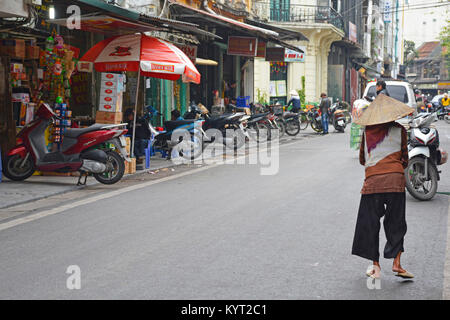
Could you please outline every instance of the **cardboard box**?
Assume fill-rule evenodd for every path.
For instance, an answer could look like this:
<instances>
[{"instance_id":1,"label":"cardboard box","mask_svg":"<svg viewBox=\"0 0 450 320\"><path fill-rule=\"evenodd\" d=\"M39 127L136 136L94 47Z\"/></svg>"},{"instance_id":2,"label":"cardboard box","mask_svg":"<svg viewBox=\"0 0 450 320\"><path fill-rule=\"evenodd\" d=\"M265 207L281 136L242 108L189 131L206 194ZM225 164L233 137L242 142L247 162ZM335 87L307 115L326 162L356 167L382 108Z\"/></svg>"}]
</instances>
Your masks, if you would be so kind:
<instances>
[{"instance_id":1,"label":"cardboard box","mask_svg":"<svg viewBox=\"0 0 450 320\"><path fill-rule=\"evenodd\" d=\"M125 161L125 174L132 174L136 172L136 158L131 158L131 162L129 162Z\"/></svg>"},{"instance_id":2,"label":"cardboard box","mask_svg":"<svg viewBox=\"0 0 450 320\"><path fill-rule=\"evenodd\" d=\"M40 53L40 48L37 46L27 46L26 49L26 58L29 59L39 59Z\"/></svg>"},{"instance_id":3,"label":"cardboard box","mask_svg":"<svg viewBox=\"0 0 450 320\"><path fill-rule=\"evenodd\" d=\"M4 55L7 55L14 58L25 59L26 55L26 53L25 40L17 39L4 39L6 40L2 40L2 44L0 47L0 53Z\"/></svg>"},{"instance_id":4,"label":"cardboard box","mask_svg":"<svg viewBox=\"0 0 450 320\"><path fill-rule=\"evenodd\" d=\"M117 94L123 92L124 88L124 77L122 74L106 73L102 73L101 76L101 88L104 89L113 88L117 90Z\"/></svg>"},{"instance_id":5,"label":"cardboard box","mask_svg":"<svg viewBox=\"0 0 450 320\"><path fill-rule=\"evenodd\" d=\"M122 112L113 112L97 111L96 116L96 121L97 123L106 124L118 124L122 123L123 117L123 116Z\"/></svg>"},{"instance_id":6,"label":"cardboard box","mask_svg":"<svg viewBox=\"0 0 450 320\"><path fill-rule=\"evenodd\" d=\"M126 143L126 148L125 146L128 156L130 156L131 150L131 138L129 137L125 137Z\"/></svg>"},{"instance_id":7,"label":"cardboard box","mask_svg":"<svg viewBox=\"0 0 450 320\"><path fill-rule=\"evenodd\" d=\"M100 111L111 112L122 112L122 108L123 98L122 93L118 94L107 94L103 95L103 93L100 97L99 108Z\"/></svg>"}]
</instances>

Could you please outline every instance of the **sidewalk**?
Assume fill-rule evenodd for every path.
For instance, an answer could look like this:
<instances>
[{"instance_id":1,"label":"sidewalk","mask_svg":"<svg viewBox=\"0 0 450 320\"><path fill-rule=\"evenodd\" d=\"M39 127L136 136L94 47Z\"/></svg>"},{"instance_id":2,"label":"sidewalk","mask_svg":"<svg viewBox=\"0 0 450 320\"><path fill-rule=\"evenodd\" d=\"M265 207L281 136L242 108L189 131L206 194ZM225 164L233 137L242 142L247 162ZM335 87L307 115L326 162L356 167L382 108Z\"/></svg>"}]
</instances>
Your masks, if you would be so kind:
<instances>
[{"instance_id":1,"label":"sidewalk","mask_svg":"<svg viewBox=\"0 0 450 320\"><path fill-rule=\"evenodd\" d=\"M78 177L52 176L33 176L26 180L21 182L11 181L4 177L0 185L0 209L9 207L49 197L50 196L61 194L84 188L84 186L77 186ZM176 165L172 162L162 158L158 155L155 156L151 158L149 169L139 170L133 174L125 175L124 178L131 177L137 174L174 166ZM87 182L87 186L91 186L99 183L92 177L88 177Z\"/></svg>"}]
</instances>

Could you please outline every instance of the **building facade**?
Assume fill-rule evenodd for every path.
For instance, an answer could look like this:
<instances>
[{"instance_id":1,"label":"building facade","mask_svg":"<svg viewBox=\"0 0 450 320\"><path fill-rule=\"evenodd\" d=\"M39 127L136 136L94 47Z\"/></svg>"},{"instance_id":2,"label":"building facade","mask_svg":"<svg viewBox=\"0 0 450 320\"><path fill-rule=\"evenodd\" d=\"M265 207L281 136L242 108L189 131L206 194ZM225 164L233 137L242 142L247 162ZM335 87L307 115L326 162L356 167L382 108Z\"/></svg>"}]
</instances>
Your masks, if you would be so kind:
<instances>
[{"instance_id":1,"label":"building facade","mask_svg":"<svg viewBox=\"0 0 450 320\"><path fill-rule=\"evenodd\" d=\"M255 18L280 28L301 32L307 37L309 41L290 41L290 43L305 49L304 59L294 62L287 62L281 65L275 65L262 59L255 59L255 94L264 94L270 97L272 101L277 100L283 102L288 99L288 95L282 95L273 89L273 81L280 81L274 74L280 73L280 68L286 83L286 89L281 92L288 93L292 90L302 90L302 78L304 77L306 101L318 101L321 92L326 92L328 88L328 57L332 43L343 38L345 34L342 18L328 0L254 0L252 12Z\"/></svg>"},{"instance_id":2,"label":"building facade","mask_svg":"<svg viewBox=\"0 0 450 320\"><path fill-rule=\"evenodd\" d=\"M432 41L430 42L426 42L419 46L417 50L418 55L407 68L407 80L412 84L414 88L419 90L425 94L435 95L442 91L446 91L450 90L450 83L449 72L445 58L442 53L443 49L439 41Z\"/></svg>"}]
</instances>

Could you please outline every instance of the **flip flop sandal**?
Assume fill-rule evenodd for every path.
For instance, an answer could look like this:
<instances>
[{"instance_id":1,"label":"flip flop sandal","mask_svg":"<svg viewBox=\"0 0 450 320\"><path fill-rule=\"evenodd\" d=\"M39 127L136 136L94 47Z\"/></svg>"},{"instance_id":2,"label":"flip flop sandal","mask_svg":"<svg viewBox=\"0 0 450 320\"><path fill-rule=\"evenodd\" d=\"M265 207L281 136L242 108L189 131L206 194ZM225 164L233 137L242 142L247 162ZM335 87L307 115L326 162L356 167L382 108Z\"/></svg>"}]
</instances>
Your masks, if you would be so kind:
<instances>
[{"instance_id":1,"label":"flip flop sandal","mask_svg":"<svg viewBox=\"0 0 450 320\"><path fill-rule=\"evenodd\" d=\"M377 277L373 274L375 274L375 271L373 267L369 267L366 271L366 276L374 279L378 279L381 277Z\"/></svg>"},{"instance_id":2,"label":"flip flop sandal","mask_svg":"<svg viewBox=\"0 0 450 320\"><path fill-rule=\"evenodd\" d=\"M395 273L395 276L400 277L406 279L410 279L414 278L414 275L406 271L401 273L399 271L396 275Z\"/></svg>"}]
</instances>

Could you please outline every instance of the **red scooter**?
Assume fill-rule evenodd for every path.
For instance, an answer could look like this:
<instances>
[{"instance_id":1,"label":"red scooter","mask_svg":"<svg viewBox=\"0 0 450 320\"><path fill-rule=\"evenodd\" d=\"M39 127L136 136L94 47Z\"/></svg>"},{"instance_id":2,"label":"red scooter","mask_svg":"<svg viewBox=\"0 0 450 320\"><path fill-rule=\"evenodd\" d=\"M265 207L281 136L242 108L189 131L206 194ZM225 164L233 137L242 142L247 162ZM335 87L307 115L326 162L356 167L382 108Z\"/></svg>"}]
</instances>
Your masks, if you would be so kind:
<instances>
[{"instance_id":1,"label":"red scooter","mask_svg":"<svg viewBox=\"0 0 450 320\"><path fill-rule=\"evenodd\" d=\"M66 129L60 151L54 152L49 152L46 147L45 132L50 123L59 118L49 106L43 103L37 110L35 120L26 125L19 133L17 137L16 146L7 153L3 163L3 172L6 177L15 181L22 181L34 174L35 170L46 172L58 172L63 173L80 171L79 185L86 184L87 174L92 173L96 180L104 184L114 184L122 178L125 170L124 160L130 161L125 148L126 142L124 136L128 129L119 129L126 124L115 125L95 124L87 128L75 129ZM80 183L83 176L85 177L84 182Z\"/></svg>"}]
</instances>

